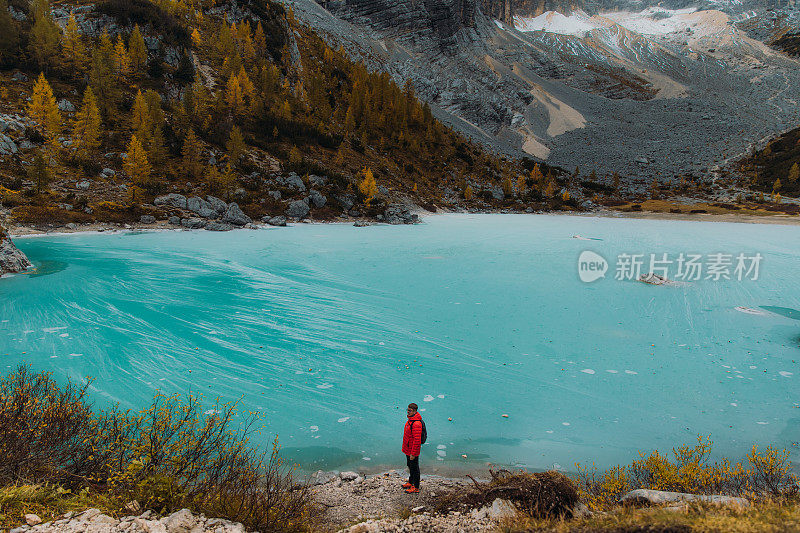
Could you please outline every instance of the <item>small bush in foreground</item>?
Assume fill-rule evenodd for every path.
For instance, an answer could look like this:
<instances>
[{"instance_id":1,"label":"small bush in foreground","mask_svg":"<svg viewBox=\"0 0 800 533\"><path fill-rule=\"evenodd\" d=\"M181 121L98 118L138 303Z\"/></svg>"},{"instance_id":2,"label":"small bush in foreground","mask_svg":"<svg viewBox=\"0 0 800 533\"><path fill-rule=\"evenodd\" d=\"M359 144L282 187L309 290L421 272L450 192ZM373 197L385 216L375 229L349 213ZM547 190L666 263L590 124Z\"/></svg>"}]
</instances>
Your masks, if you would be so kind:
<instances>
[{"instance_id":1,"label":"small bush in foreground","mask_svg":"<svg viewBox=\"0 0 800 533\"><path fill-rule=\"evenodd\" d=\"M686 445L673 449L673 459L656 451L648 455L640 452L640 458L627 465L614 467L604 473L576 464L582 497L592 509L600 509L617 503L619 496L631 490L642 488L648 489L703 494L726 494L744 496L757 499L765 497L778 498L797 496L798 479L792 472L788 451L767 447L761 453L755 445L748 455L748 465L726 459L711 463L709 459L713 441L699 435L697 444L693 446Z\"/></svg>"},{"instance_id":2,"label":"small bush in foreground","mask_svg":"<svg viewBox=\"0 0 800 533\"><path fill-rule=\"evenodd\" d=\"M311 497L306 485L296 485L292 469L280 460L277 440L270 451L259 451L248 443L259 420L256 416L247 417L243 423L234 426L235 404L216 405L204 414L199 398L157 395L150 406L136 413L117 409L95 412L85 397L89 383L59 386L48 372L34 373L25 365L0 380L0 484L36 484L58 487L75 492L89 490L104 494L123 502L134 498L144 507L165 513L185 507L197 512L241 522L250 529L266 531L291 531L304 529Z\"/></svg>"}]
</instances>

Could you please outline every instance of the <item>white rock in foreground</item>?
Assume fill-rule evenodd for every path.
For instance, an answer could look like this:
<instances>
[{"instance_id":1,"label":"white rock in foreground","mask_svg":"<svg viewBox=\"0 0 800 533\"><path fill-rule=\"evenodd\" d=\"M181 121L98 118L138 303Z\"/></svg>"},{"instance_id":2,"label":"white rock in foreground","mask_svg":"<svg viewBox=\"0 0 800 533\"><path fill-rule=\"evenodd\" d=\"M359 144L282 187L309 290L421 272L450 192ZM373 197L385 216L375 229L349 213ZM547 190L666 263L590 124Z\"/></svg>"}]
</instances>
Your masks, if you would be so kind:
<instances>
[{"instance_id":1,"label":"white rock in foreground","mask_svg":"<svg viewBox=\"0 0 800 533\"><path fill-rule=\"evenodd\" d=\"M646 502L652 504L660 504L675 503L697 501L710 503L720 505L731 505L745 507L749 506L749 501L744 498L721 495L703 495L644 489L635 489L621 496L619 501L632 503L639 502Z\"/></svg>"},{"instance_id":2,"label":"white rock in foreground","mask_svg":"<svg viewBox=\"0 0 800 533\"><path fill-rule=\"evenodd\" d=\"M16 247L8 236L0 230L0 275L11 273L21 272L31 267L32 265L26 256L20 251Z\"/></svg>"}]
</instances>

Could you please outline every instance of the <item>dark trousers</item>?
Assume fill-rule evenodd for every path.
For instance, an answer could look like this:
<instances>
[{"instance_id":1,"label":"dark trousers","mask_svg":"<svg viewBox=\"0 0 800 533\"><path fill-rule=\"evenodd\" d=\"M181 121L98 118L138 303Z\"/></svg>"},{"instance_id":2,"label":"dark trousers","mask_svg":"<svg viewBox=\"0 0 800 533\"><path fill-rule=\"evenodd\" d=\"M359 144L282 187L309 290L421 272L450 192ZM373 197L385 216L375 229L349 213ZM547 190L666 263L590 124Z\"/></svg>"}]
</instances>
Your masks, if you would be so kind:
<instances>
[{"instance_id":1,"label":"dark trousers","mask_svg":"<svg viewBox=\"0 0 800 533\"><path fill-rule=\"evenodd\" d=\"M412 460L411 456L407 455L407 465L409 469L410 474L409 481L414 487L418 489L420 484L420 475L419 460L419 456Z\"/></svg>"}]
</instances>

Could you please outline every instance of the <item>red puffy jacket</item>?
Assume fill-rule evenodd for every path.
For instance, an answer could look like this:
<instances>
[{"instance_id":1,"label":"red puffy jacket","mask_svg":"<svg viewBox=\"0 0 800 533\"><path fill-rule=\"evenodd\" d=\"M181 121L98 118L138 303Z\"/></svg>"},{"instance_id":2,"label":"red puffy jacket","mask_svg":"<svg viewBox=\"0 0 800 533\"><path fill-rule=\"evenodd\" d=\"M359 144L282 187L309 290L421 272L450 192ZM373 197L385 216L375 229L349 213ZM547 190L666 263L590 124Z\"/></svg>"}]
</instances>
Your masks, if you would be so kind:
<instances>
[{"instance_id":1,"label":"red puffy jacket","mask_svg":"<svg viewBox=\"0 0 800 533\"><path fill-rule=\"evenodd\" d=\"M415 414L408 417L408 420L405 425L402 448L402 453L411 456L419 456L421 446L422 424L422 419L420 414L417 411Z\"/></svg>"}]
</instances>

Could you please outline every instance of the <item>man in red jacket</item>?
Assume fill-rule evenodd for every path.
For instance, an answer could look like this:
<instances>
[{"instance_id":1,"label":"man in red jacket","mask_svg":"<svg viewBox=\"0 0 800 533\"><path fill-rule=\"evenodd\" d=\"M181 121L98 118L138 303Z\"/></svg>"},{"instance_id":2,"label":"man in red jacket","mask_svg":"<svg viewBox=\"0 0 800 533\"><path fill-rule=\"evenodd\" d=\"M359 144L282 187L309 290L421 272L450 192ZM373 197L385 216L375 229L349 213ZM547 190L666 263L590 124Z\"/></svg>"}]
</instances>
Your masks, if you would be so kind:
<instances>
[{"instance_id":1,"label":"man in red jacket","mask_svg":"<svg viewBox=\"0 0 800 533\"><path fill-rule=\"evenodd\" d=\"M405 425L402 448L402 453L406 455L410 476L407 483L403 484L406 493L412 494L419 492L420 477L419 460L423 424L421 416L418 412L418 406L414 403L410 403L407 409L407 421Z\"/></svg>"}]
</instances>

